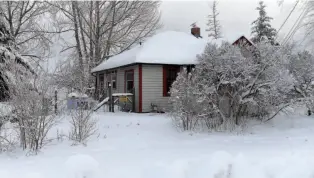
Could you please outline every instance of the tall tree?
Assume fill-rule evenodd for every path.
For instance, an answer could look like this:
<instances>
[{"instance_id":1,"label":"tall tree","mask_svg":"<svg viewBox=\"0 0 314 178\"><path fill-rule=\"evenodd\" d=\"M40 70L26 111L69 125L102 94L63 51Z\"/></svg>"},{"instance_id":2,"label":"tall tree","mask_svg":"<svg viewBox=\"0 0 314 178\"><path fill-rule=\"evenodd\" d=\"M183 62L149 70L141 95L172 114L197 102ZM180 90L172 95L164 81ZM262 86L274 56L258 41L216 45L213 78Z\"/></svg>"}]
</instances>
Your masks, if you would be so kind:
<instances>
[{"instance_id":1,"label":"tall tree","mask_svg":"<svg viewBox=\"0 0 314 178\"><path fill-rule=\"evenodd\" d=\"M6 100L9 99L11 94L14 93L14 87L19 84L16 81L13 76L18 76L19 78L23 78L25 79L29 73L30 72L34 73L32 69L31 68L18 53L16 50L16 45L14 39L14 38L10 33L4 22L4 17L2 13L0 13L0 101Z\"/></svg>"},{"instance_id":2,"label":"tall tree","mask_svg":"<svg viewBox=\"0 0 314 178\"><path fill-rule=\"evenodd\" d=\"M211 13L212 14L208 15L208 24L207 22L208 29L205 30L209 32L208 37L213 37L214 39L218 39L222 37L221 26L219 21L218 18L219 13L217 9L217 1L215 0L212 5L211 8Z\"/></svg>"},{"instance_id":3,"label":"tall tree","mask_svg":"<svg viewBox=\"0 0 314 178\"><path fill-rule=\"evenodd\" d=\"M153 34L160 26L160 12L158 8L161 3L157 1L102 1L80 2L73 3L67 2L47 2L55 7L59 22L64 27L73 29L73 32L75 39L71 44L66 45L65 49L70 50L74 50L74 59L80 68L81 72L84 73L85 77L81 76L82 80L80 81L90 82L93 77L90 74L90 70L104 60L108 59L109 57L120 53L128 49L133 45Z\"/></svg>"},{"instance_id":4,"label":"tall tree","mask_svg":"<svg viewBox=\"0 0 314 178\"><path fill-rule=\"evenodd\" d=\"M276 29L272 28L271 24L270 23L273 18L268 16L267 17L266 9L265 11L266 6L263 1L260 1L259 3L259 7L258 7L255 9L259 11L259 17L254 21L252 23L253 26L251 30L252 30L251 33L253 36L252 40L254 43L258 43L264 40L264 39L268 40L271 44L275 44L275 38L277 34Z\"/></svg>"},{"instance_id":5,"label":"tall tree","mask_svg":"<svg viewBox=\"0 0 314 178\"><path fill-rule=\"evenodd\" d=\"M21 55L26 60L30 63L38 65L49 53L51 43L51 39L54 34L57 33L52 25L52 21L49 20L48 12L50 7L47 3L39 1L4 1L0 3L0 10L3 15L3 19L13 39L18 47L18 51Z\"/></svg>"}]
</instances>

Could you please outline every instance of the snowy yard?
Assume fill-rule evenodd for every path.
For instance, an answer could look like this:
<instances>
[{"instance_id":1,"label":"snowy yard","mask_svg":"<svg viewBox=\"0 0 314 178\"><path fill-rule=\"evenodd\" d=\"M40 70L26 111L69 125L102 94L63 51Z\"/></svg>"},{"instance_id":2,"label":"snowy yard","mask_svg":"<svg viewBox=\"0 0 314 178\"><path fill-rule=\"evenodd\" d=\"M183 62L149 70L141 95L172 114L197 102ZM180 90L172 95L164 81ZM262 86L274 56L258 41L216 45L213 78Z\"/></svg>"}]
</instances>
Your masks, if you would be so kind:
<instances>
[{"instance_id":1,"label":"snowy yard","mask_svg":"<svg viewBox=\"0 0 314 178\"><path fill-rule=\"evenodd\" d=\"M0 5L0 178L314 178L314 39L314 2L295 0L291 3L283 0L272 3L230 1L224 4L192 1L188 3L155 1L73 1L8 1ZM131 110L135 113L108 113L104 108L112 104L121 107L117 110ZM171 113L172 118L167 115L160 112ZM299 112L297 106L308 112L303 111ZM179 131L178 126L187 132Z\"/></svg>"},{"instance_id":2,"label":"snowy yard","mask_svg":"<svg viewBox=\"0 0 314 178\"><path fill-rule=\"evenodd\" d=\"M84 171L94 171L99 178L212 178L228 177L226 172L230 172L232 178L237 178L272 177L277 178L299 177L306 178L314 175L314 139L313 134L314 118L296 115L292 116L280 116L273 121L265 125L256 125L241 134L231 133L182 133L173 128L171 121L165 114L150 114L108 113L100 112L94 115L99 121L97 134L89 141L87 146L72 146L68 139L61 142L56 141L46 147L36 156L25 156L25 152L18 152L7 154L2 154L0 158L0 178L68 178L70 173ZM50 137L56 137L56 131L67 133L67 124L60 124L57 129L50 133ZM97 162L84 158L84 154L94 158ZM74 156L73 160L68 160L70 156Z\"/></svg>"}]
</instances>

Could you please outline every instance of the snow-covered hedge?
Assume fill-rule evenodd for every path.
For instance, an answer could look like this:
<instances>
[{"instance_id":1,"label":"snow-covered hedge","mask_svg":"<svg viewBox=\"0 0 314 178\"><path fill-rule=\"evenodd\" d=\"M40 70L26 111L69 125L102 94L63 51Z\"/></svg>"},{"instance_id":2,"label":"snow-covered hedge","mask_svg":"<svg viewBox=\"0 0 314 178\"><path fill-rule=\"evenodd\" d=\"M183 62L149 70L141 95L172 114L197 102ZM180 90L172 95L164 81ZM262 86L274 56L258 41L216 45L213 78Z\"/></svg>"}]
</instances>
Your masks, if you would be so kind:
<instances>
[{"instance_id":1,"label":"snow-covered hedge","mask_svg":"<svg viewBox=\"0 0 314 178\"><path fill-rule=\"evenodd\" d=\"M185 130L191 130L198 124L206 125L209 129L218 128L225 130L232 130L237 125L245 124L250 118L257 118L263 121L272 119L276 114L292 102L297 98L292 94L296 84L295 79L287 67L292 57L299 58L293 54L291 46L275 46L265 43L258 44L253 47L247 47L252 55L244 54L241 47L232 45L224 42L221 46L208 44L203 54L199 56L199 62L193 71L189 73L185 70L181 71L178 75L177 79L172 85L170 101L173 107L171 113L174 119L175 123Z\"/></svg>"}]
</instances>

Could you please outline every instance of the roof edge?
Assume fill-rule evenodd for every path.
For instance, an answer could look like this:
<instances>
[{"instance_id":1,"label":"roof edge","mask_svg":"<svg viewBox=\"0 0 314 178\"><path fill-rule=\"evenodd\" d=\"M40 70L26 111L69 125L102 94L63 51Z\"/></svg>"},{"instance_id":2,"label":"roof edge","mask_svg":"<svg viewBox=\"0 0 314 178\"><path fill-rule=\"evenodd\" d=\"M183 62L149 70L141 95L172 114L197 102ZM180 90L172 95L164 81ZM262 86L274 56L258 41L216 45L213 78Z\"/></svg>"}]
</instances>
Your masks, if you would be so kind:
<instances>
[{"instance_id":1,"label":"roof edge","mask_svg":"<svg viewBox=\"0 0 314 178\"><path fill-rule=\"evenodd\" d=\"M189 65L196 65L196 63L192 64L171 64L155 63L146 63L136 62L138 63L134 63L121 66L112 68L110 68L102 70L91 72L91 74L104 71L116 69L121 68L128 67L130 66L142 64L147 65L176 65L180 66Z\"/></svg>"}]
</instances>

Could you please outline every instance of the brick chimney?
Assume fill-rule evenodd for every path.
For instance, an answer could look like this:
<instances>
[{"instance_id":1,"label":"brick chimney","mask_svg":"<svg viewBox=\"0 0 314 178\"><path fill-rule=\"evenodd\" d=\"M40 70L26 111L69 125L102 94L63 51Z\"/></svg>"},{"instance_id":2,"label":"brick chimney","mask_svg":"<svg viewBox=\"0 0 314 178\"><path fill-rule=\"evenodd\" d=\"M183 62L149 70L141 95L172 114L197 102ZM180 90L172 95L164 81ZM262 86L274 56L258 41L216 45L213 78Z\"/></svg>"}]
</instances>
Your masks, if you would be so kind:
<instances>
[{"instance_id":1,"label":"brick chimney","mask_svg":"<svg viewBox=\"0 0 314 178\"><path fill-rule=\"evenodd\" d=\"M197 38L202 38L200 32L200 28L194 23L190 26L192 26L191 30L191 34L195 36Z\"/></svg>"}]
</instances>

